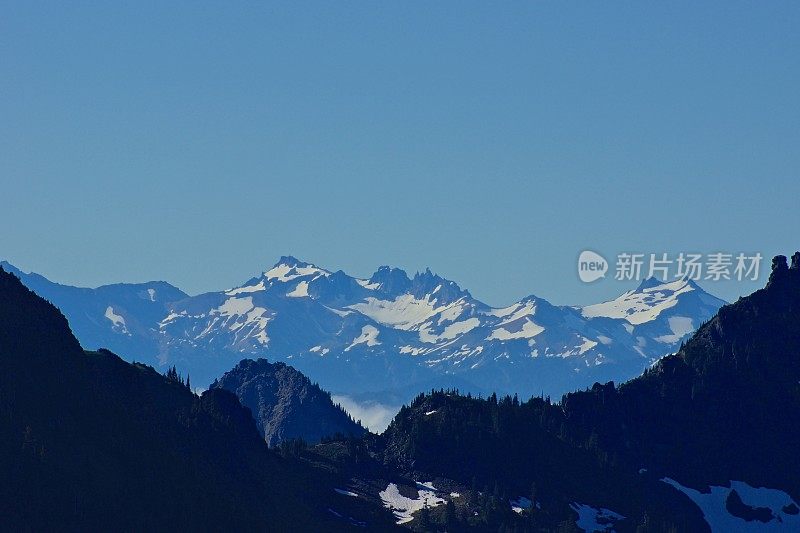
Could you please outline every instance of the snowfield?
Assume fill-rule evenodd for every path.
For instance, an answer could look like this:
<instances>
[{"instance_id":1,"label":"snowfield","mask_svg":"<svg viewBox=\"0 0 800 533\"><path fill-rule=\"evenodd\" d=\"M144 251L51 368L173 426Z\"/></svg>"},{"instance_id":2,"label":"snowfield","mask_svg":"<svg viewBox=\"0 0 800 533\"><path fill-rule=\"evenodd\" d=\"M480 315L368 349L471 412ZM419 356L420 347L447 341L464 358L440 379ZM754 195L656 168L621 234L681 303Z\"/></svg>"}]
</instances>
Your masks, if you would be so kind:
<instances>
[{"instance_id":1,"label":"snowfield","mask_svg":"<svg viewBox=\"0 0 800 533\"><path fill-rule=\"evenodd\" d=\"M433 507L446 503L446 500L437 496L432 489L432 484L417 483L418 486L427 487L426 489L418 490L418 497L415 499L406 497L400 494L399 490L396 484L390 483L385 490L380 492L379 495L384 504L384 506L392 510L397 520L397 524L403 524L413 520L413 513L418 511L426 506Z\"/></svg>"},{"instance_id":2,"label":"snowfield","mask_svg":"<svg viewBox=\"0 0 800 533\"><path fill-rule=\"evenodd\" d=\"M601 508L596 508L575 502L569 505L578 514L578 518L575 524L586 533L605 532L613 531L615 523L626 517L607 509Z\"/></svg>"},{"instance_id":3,"label":"snowfield","mask_svg":"<svg viewBox=\"0 0 800 533\"><path fill-rule=\"evenodd\" d=\"M800 531L800 514L796 511L800 506L786 493L780 490L761 487L753 487L742 481L730 481L729 487L719 486L711 486L706 493L682 485L673 479L666 477L660 480L682 492L698 506L713 533L740 532L793 532ZM727 509L726 501L733 490L737 492L743 504L752 508L769 510L771 516L767 522L756 520L748 521L734 515ZM786 512L794 505L795 513Z\"/></svg>"},{"instance_id":4,"label":"snowfield","mask_svg":"<svg viewBox=\"0 0 800 533\"><path fill-rule=\"evenodd\" d=\"M682 280L677 280L672 282L646 287L640 290L627 292L618 298L607 302L587 306L582 308L582 312L585 317L603 317L624 319L634 326L653 320L664 311L678 304L680 295L695 290L695 284Z\"/></svg>"}]
</instances>

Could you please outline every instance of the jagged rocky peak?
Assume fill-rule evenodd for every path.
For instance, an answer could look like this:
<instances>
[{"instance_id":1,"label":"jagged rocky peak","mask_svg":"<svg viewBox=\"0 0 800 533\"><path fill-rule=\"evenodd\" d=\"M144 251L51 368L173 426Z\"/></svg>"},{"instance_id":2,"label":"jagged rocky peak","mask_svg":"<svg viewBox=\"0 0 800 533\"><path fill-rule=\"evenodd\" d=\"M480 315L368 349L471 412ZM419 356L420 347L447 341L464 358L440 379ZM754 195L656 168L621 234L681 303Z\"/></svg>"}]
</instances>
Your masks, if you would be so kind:
<instances>
[{"instance_id":1,"label":"jagged rocky peak","mask_svg":"<svg viewBox=\"0 0 800 533\"><path fill-rule=\"evenodd\" d=\"M694 289L700 289L699 285L693 280L687 277L681 277L673 279L660 279L654 276L652 276L643 280L634 292L643 292L658 288L662 288L668 290L678 290L687 287Z\"/></svg>"},{"instance_id":2,"label":"jagged rocky peak","mask_svg":"<svg viewBox=\"0 0 800 533\"><path fill-rule=\"evenodd\" d=\"M280 257L278 261L274 266L286 265L290 267L297 267L314 266L309 263L302 261L295 257L290 255L286 255Z\"/></svg>"},{"instance_id":3,"label":"jagged rocky peak","mask_svg":"<svg viewBox=\"0 0 800 533\"><path fill-rule=\"evenodd\" d=\"M387 294L398 294L406 292L410 286L411 282L406 272L402 269L383 265L379 267L369 280L369 284L378 284L377 290Z\"/></svg>"},{"instance_id":4,"label":"jagged rocky peak","mask_svg":"<svg viewBox=\"0 0 800 533\"><path fill-rule=\"evenodd\" d=\"M641 291L659 286L665 284L666 282L657 278L653 276L643 280L637 288L636 290Z\"/></svg>"},{"instance_id":5,"label":"jagged rocky peak","mask_svg":"<svg viewBox=\"0 0 800 533\"><path fill-rule=\"evenodd\" d=\"M318 275L309 282L308 294L312 297L318 299L326 300L337 299L350 300L357 297L364 289L356 280L348 275L341 269L326 276Z\"/></svg>"},{"instance_id":6,"label":"jagged rocky peak","mask_svg":"<svg viewBox=\"0 0 800 533\"><path fill-rule=\"evenodd\" d=\"M790 266L785 255L776 255L772 260L771 272L767 286L770 287L777 283L781 283L783 279L796 278L800 279L800 252L796 252L792 255Z\"/></svg>"},{"instance_id":7,"label":"jagged rocky peak","mask_svg":"<svg viewBox=\"0 0 800 533\"><path fill-rule=\"evenodd\" d=\"M783 255L778 255L772 258L772 273L788 270L787 257Z\"/></svg>"},{"instance_id":8,"label":"jagged rocky peak","mask_svg":"<svg viewBox=\"0 0 800 533\"><path fill-rule=\"evenodd\" d=\"M432 272L428 267L423 273L416 273L411 283L411 292L415 297L422 298L428 295L442 301L453 301L463 296L470 297L469 292L463 289L456 283L446 279Z\"/></svg>"}]
</instances>

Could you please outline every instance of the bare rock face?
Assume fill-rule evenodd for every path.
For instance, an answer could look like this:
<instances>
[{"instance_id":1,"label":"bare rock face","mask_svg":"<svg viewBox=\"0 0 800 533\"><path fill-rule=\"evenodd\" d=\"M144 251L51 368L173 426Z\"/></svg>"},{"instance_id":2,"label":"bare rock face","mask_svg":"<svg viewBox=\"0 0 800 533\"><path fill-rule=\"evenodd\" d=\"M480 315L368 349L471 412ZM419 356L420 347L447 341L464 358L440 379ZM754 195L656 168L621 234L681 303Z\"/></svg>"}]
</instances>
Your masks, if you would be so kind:
<instances>
[{"instance_id":1,"label":"bare rock face","mask_svg":"<svg viewBox=\"0 0 800 533\"><path fill-rule=\"evenodd\" d=\"M790 269L795 270L800 270L800 251L798 251L793 254L791 258L791 264Z\"/></svg>"},{"instance_id":2,"label":"bare rock face","mask_svg":"<svg viewBox=\"0 0 800 533\"><path fill-rule=\"evenodd\" d=\"M785 280L791 279L795 280L800 274L800 251L794 253L791 257L791 263L787 265L787 257L783 255L778 255L773 258L772 263L772 270L767 287L771 287L776 284L783 286Z\"/></svg>"},{"instance_id":3,"label":"bare rock face","mask_svg":"<svg viewBox=\"0 0 800 533\"><path fill-rule=\"evenodd\" d=\"M324 438L336 435L359 436L367 431L331 400L331 396L297 370L283 363L271 363L264 359L253 360L245 359L213 384L212 389L224 389L235 394L244 406L251 410L259 430L270 447L291 439L301 439L308 443L316 443Z\"/></svg>"}]
</instances>

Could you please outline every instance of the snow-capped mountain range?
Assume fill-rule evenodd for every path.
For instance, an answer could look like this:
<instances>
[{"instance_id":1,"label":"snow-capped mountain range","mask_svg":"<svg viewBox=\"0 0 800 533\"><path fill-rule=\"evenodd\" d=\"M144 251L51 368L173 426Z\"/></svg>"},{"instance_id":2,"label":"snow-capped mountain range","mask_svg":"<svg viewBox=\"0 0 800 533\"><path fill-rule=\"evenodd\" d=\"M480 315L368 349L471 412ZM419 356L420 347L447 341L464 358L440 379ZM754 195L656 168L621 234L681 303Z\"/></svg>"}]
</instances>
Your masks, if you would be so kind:
<instances>
[{"instance_id":1,"label":"snow-capped mountain range","mask_svg":"<svg viewBox=\"0 0 800 533\"><path fill-rule=\"evenodd\" d=\"M63 310L80 342L88 349L105 347L130 360L141 361L162 369L174 364L197 385L205 386L244 358L264 357L288 362L334 393L371 396L397 391L401 398L432 387L458 387L463 391L556 395L600 381L632 379L659 357L675 351L682 340L726 303L707 293L691 280L662 282L652 278L612 301L581 307L555 306L533 295L504 308L494 308L473 298L468 291L428 270L410 277L398 268L381 267L368 279L353 278L341 271L333 272L290 257L282 257L273 267L240 286L228 290L189 296L165 282L111 285L92 289L58 285L36 274L25 274L4 261L3 268L18 275L24 283Z\"/></svg>"}]
</instances>

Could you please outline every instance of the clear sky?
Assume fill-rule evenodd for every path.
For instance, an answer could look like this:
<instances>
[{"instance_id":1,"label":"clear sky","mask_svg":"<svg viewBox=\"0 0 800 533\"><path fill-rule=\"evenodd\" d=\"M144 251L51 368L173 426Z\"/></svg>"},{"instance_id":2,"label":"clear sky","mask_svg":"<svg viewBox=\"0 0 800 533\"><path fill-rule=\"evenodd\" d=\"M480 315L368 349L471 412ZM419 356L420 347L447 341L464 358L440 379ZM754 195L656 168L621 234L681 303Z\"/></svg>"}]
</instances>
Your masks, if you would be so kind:
<instances>
[{"instance_id":1,"label":"clear sky","mask_svg":"<svg viewBox=\"0 0 800 533\"><path fill-rule=\"evenodd\" d=\"M576 277L577 254L588 247L608 257L620 252L759 251L768 257L800 248L800 5L796 2L459 2L112 2L1 2L0 18L0 258L59 281L82 285L165 279L191 293L238 285L287 254L363 277L385 263L416 271L427 267L463 285L489 304L502 305L533 292L558 304L593 302L630 286L607 278L587 286ZM704 285L727 300L752 290L753 284L723 283Z\"/></svg>"}]
</instances>

